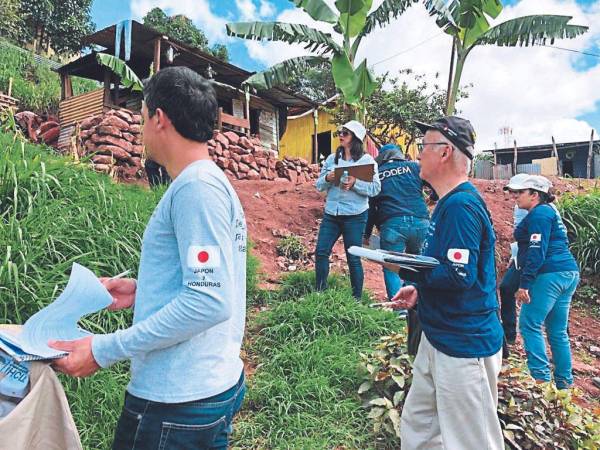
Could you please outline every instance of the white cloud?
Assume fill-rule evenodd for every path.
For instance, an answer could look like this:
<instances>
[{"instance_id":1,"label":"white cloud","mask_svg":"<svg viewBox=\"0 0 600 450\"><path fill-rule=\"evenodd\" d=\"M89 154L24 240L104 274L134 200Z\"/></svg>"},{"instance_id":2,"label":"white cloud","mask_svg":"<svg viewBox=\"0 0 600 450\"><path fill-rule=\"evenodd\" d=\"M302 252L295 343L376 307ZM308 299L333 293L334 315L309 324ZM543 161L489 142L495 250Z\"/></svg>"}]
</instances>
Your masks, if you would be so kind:
<instances>
[{"instance_id":1,"label":"white cloud","mask_svg":"<svg viewBox=\"0 0 600 450\"><path fill-rule=\"evenodd\" d=\"M473 83L473 88L469 90L469 98L458 104L463 115L472 121L477 132L479 149L493 147L494 141L503 146L503 139L498 132L501 127L507 125L513 128L513 136L520 145L530 145L550 142L552 134L559 142L588 140L591 129L589 124L575 118L585 113L595 111L600 101L600 64L579 72L573 67L582 55L545 47L507 48L492 46L476 47L468 58L462 78L464 84ZM358 60L368 55L369 64L380 63L373 66L376 73L395 72L403 68L412 68L415 72L431 75L439 72L444 79L448 74L451 40L435 24L422 5L417 4L388 26L373 33L364 40ZM499 19L503 21L514 17L532 14L559 14L575 16L572 23L590 26L590 31L577 39L556 41L554 45L578 50L582 50L600 41L600 0L587 7L580 6L573 0L523 0L514 6L505 8ZM267 65L307 53L301 46L290 46L286 44L249 42L247 47L251 56ZM315 24L306 14L297 9L284 11L277 20Z\"/></svg>"},{"instance_id":2,"label":"white cloud","mask_svg":"<svg viewBox=\"0 0 600 450\"><path fill-rule=\"evenodd\" d=\"M264 18L273 16L276 12L276 9L274 5L268 1L264 0L260 0L260 7L259 12L260 16Z\"/></svg>"},{"instance_id":3,"label":"white cloud","mask_svg":"<svg viewBox=\"0 0 600 450\"><path fill-rule=\"evenodd\" d=\"M235 0L236 6L240 14L239 21L252 21L257 20L258 16L256 6L253 0Z\"/></svg>"},{"instance_id":4,"label":"white cloud","mask_svg":"<svg viewBox=\"0 0 600 450\"><path fill-rule=\"evenodd\" d=\"M158 7L164 10L169 14L183 14L192 20L206 35L211 42L216 41L221 41L226 38L225 27L227 20L214 14L211 9L209 0L132 0L130 6L133 19L139 20L153 8Z\"/></svg>"}]
</instances>

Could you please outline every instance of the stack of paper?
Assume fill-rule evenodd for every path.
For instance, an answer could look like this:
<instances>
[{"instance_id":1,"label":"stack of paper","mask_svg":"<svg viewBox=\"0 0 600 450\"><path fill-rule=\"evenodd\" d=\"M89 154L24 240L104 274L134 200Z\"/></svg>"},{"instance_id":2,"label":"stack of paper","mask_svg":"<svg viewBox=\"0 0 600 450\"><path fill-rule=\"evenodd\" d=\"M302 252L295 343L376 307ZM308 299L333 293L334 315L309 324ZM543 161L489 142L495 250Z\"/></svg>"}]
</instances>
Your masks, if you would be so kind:
<instances>
[{"instance_id":1,"label":"stack of paper","mask_svg":"<svg viewBox=\"0 0 600 450\"><path fill-rule=\"evenodd\" d=\"M376 262L381 263L387 263L396 265L400 269L408 270L418 272L429 270L439 265L439 261L435 258L419 255L415 255L378 249L374 250L368 248L353 246L347 250L350 254Z\"/></svg>"},{"instance_id":2,"label":"stack of paper","mask_svg":"<svg viewBox=\"0 0 600 450\"><path fill-rule=\"evenodd\" d=\"M27 320L21 330L0 330L0 348L17 361L24 361L54 359L66 356L65 352L55 350L47 346L49 340L76 340L92 334L78 327L78 322L83 316L91 314L109 306L112 302L112 297L92 271L74 262L67 286L60 296L52 303L35 314Z\"/></svg>"}]
</instances>

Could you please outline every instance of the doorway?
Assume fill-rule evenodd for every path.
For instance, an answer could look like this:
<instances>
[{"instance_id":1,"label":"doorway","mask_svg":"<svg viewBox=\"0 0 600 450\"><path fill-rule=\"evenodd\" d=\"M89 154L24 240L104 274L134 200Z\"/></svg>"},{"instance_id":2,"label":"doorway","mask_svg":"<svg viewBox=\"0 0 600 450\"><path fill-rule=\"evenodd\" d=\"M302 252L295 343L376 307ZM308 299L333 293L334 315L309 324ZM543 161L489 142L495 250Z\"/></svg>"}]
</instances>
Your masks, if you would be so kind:
<instances>
[{"instance_id":1,"label":"doorway","mask_svg":"<svg viewBox=\"0 0 600 450\"><path fill-rule=\"evenodd\" d=\"M574 177L574 170L573 161L562 161L562 172L563 176L567 176Z\"/></svg>"},{"instance_id":2,"label":"doorway","mask_svg":"<svg viewBox=\"0 0 600 450\"><path fill-rule=\"evenodd\" d=\"M313 142L311 156L312 154L312 163L319 163L327 158L331 153L331 131L320 133L317 134L318 155L318 159L316 162L314 159L315 152L314 151L314 134L313 137Z\"/></svg>"}]
</instances>

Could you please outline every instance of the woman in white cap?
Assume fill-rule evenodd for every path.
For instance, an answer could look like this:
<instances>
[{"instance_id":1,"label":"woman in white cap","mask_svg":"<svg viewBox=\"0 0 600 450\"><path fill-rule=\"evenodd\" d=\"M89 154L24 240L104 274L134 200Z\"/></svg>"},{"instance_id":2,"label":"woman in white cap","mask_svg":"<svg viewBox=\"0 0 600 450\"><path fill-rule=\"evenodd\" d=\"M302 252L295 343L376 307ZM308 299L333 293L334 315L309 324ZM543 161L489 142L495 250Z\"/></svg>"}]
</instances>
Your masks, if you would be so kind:
<instances>
[{"instance_id":1,"label":"woman in white cap","mask_svg":"<svg viewBox=\"0 0 600 450\"><path fill-rule=\"evenodd\" d=\"M570 302L579 281L579 270L577 264L568 247L567 231L559 215L549 204L554 200L554 196L549 192L552 185L549 180L541 176L531 175L512 187L518 194L516 199L518 207L529 212L514 230L514 237L518 244L517 264L520 269L520 280L516 297L522 304L519 319L519 326L527 356L527 362L531 375L539 382L547 382L551 380L551 368L541 327L545 328L551 349L554 368L554 382L559 389L567 389L573 382L571 352L567 330Z\"/></svg>"},{"instance_id":2,"label":"woman in white cap","mask_svg":"<svg viewBox=\"0 0 600 450\"><path fill-rule=\"evenodd\" d=\"M329 259L333 246L342 235L348 263L353 296L358 299L362 296L364 274L360 258L349 254L347 249L353 246L361 246L363 233L367 222L369 205L368 198L377 195L380 191L381 186L375 162L371 155L364 152L363 143L366 136L366 129L359 121L352 120L343 125L339 132L340 145L336 151L325 160L316 184L317 190L327 192L324 216L320 226L315 255L316 286L317 290L323 290L327 288L327 280L329 272ZM337 186L334 184L336 167L374 164L374 175L372 181L365 181L349 176Z\"/></svg>"}]
</instances>

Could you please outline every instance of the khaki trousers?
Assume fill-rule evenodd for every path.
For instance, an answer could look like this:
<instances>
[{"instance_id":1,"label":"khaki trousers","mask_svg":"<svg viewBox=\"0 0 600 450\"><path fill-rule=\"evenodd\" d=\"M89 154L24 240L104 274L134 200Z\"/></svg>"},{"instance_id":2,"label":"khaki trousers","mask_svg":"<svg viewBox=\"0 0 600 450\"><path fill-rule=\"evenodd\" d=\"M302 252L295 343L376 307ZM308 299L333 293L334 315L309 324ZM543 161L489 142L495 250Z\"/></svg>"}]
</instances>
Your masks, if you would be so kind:
<instances>
[{"instance_id":1,"label":"khaki trousers","mask_svg":"<svg viewBox=\"0 0 600 450\"><path fill-rule=\"evenodd\" d=\"M501 349L496 355L484 358L457 358L449 356L435 349L423 334L413 366L413 380L404 407L401 420L401 450L437 449L452 450L504 450L503 435L497 415L497 381L502 361Z\"/></svg>"}]
</instances>

